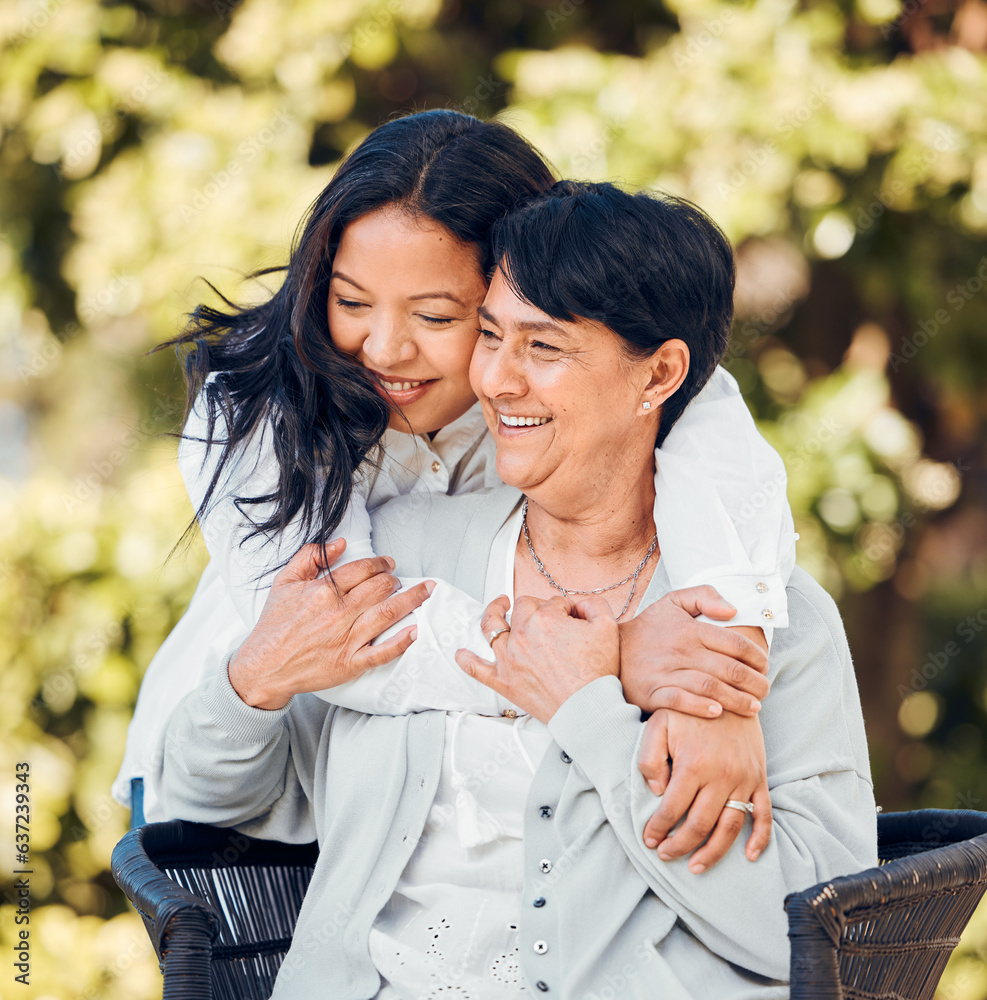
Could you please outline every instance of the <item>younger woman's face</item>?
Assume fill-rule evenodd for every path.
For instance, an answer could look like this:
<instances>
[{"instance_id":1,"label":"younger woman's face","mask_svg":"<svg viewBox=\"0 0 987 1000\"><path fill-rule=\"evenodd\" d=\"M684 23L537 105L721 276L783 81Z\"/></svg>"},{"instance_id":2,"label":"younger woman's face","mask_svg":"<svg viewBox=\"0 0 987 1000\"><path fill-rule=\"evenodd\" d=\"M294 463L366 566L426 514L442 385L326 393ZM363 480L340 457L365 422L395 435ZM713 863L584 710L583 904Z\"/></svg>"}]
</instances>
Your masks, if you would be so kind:
<instances>
[{"instance_id":1,"label":"younger woman's face","mask_svg":"<svg viewBox=\"0 0 987 1000\"><path fill-rule=\"evenodd\" d=\"M486 287L475 246L462 244L449 230L430 219L417 219L395 206L386 206L356 220L345 228L334 259L328 306L330 337L338 348L359 360L379 381L382 393L397 405L415 433L435 432L464 414L477 400L468 382L470 361L478 333L477 310L485 295ZM396 415L391 418L391 427L407 432L409 426Z\"/></svg>"}]
</instances>

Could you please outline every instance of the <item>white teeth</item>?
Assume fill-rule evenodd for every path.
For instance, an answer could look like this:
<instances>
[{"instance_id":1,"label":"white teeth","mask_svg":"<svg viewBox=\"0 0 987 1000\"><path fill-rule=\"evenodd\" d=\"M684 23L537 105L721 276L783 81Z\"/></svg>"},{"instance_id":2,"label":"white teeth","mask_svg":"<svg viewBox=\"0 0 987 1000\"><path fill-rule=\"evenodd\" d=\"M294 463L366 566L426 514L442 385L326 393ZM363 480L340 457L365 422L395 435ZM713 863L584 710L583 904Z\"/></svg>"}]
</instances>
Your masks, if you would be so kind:
<instances>
[{"instance_id":1,"label":"white teeth","mask_svg":"<svg viewBox=\"0 0 987 1000\"><path fill-rule=\"evenodd\" d=\"M544 417L534 417L512 416L501 414L499 416L502 423L508 426L536 426L543 425L549 422L552 418Z\"/></svg>"},{"instance_id":2,"label":"white teeth","mask_svg":"<svg viewBox=\"0 0 987 1000\"><path fill-rule=\"evenodd\" d=\"M379 379L384 388L389 391L396 391L405 390L417 387L423 384L427 380L411 382L389 382L383 379Z\"/></svg>"}]
</instances>

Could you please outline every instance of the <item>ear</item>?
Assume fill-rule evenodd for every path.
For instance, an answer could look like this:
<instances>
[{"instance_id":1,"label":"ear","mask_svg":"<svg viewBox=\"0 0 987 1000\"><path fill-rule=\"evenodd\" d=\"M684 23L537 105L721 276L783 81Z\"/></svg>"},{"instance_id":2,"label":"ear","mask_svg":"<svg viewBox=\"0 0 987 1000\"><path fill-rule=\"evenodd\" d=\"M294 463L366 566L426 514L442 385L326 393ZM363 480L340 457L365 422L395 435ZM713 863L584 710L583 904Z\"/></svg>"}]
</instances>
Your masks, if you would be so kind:
<instances>
[{"instance_id":1,"label":"ear","mask_svg":"<svg viewBox=\"0 0 987 1000\"><path fill-rule=\"evenodd\" d=\"M650 377L644 391L644 400L650 403L649 409L653 412L680 387L688 374L690 363L690 353L687 344L679 339L673 339L664 342L652 356L649 362L650 370Z\"/></svg>"}]
</instances>

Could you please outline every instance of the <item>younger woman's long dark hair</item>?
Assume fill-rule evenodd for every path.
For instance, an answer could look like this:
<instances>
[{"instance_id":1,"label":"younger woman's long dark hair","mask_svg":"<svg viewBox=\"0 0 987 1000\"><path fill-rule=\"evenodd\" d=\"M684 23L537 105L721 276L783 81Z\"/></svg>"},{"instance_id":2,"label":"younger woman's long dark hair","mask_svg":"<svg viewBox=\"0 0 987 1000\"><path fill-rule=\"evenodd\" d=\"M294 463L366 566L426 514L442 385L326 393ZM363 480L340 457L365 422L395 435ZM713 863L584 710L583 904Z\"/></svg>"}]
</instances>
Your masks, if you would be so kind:
<instances>
[{"instance_id":1,"label":"younger woman's long dark hair","mask_svg":"<svg viewBox=\"0 0 987 1000\"><path fill-rule=\"evenodd\" d=\"M197 517L202 519L230 462L267 423L279 471L276 489L264 496L233 498L240 509L266 505L247 536L280 534L299 516L303 536L324 546L337 527L351 499L353 474L379 441L388 423L390 409L361 365L334 347L328 330L327 307L332 261L346 225L385 205L397 205L442 224L462 242L477 245L484 274L494 265L488 239L492 224L525 199L550 187L554 181L550 168L530 144L508 126L447 110L434 110L395 119L378 127L345 159L309 211L286 267L266 269L252 276L286 271L281 289L262 305L240 308L221 294L226 310L198 305L183 335L165 344L184 355L188 414L202 393L207 417L206 443L223 448Z\"/></svg>"}]
</instances>

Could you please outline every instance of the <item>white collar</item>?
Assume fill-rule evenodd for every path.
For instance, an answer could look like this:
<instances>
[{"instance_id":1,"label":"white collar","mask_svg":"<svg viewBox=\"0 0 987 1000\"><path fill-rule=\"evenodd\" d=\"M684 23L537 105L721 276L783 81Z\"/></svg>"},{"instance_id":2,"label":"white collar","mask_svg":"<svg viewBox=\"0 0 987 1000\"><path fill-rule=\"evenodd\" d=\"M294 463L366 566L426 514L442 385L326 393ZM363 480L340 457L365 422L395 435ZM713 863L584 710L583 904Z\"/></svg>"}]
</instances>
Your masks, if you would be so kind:
<instances>
[{"instance_id":1,"label":"white collar","mask_svg":"<svg viewBox=\"0 0 987 1000\"><path fill-rule=\"evenodd\" d=\"M481 405L478 400L466 413L438 431L431 440L426 434L412 434L389 428L385 433L381 442L385 452L392 460L402 465L413 467L421 464L424 458L437 458L448 468L454 468L473 445L488 432Z\"/></svg>"}]
</instances>

